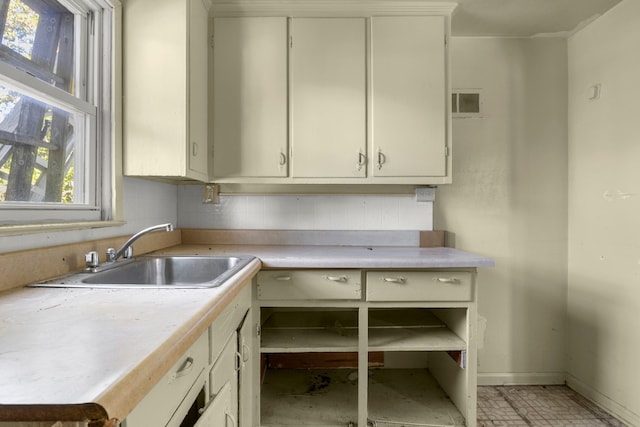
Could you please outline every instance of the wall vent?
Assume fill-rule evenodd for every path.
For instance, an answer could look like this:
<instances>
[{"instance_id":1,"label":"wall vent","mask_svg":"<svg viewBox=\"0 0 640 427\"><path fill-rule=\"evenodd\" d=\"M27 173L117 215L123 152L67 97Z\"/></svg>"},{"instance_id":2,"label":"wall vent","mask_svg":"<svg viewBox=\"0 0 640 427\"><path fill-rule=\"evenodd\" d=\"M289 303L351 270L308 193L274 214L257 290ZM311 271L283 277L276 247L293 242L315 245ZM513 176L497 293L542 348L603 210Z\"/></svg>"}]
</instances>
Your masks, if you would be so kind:
<instances>
[{"instance_id":1,"label":"wall vent","mask_svg":"<svg viewBox=\"0 0 640 427\"><path fill-rule=\"evenodd\" d=\"M481 89L454 89L452 92L451 106L452 104L452 118L481 118L483 113L482 108L482 93Z\"/></svg>"}]
</instances>

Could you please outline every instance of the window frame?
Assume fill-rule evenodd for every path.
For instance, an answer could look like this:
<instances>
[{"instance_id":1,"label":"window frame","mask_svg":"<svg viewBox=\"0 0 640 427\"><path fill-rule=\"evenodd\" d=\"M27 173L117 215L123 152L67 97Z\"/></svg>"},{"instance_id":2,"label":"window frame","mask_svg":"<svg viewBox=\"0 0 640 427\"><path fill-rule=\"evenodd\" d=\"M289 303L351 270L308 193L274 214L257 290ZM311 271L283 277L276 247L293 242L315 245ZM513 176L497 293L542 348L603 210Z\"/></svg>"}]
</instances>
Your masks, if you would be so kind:
<instances>
[{"instance_id":1,"label":"window frame","mask_svg":"<svg viewBox=\"0 0 640 427\"><path fill-rule=\"evenodd\" d=\"M119 0L57 0L76 15L75 29L85 33L77 38L79 55L75 55L77 75L87 77L77 84L77 95L72 95L4 62L0 62L0 72L2 79L36 99L55 106L61 106L85 113L88 120L89 142L83 139L83 145L88 152L74 161L84 161L86 170L84 184L90 196L86 203L79 204L12 202L0 202L0 235L8 235L45 229L89 228L121 224L120 191L122 176L117 160L121 157L121 73L119 69L121 62L121 5Z\"/></svg>"}]
</instances>

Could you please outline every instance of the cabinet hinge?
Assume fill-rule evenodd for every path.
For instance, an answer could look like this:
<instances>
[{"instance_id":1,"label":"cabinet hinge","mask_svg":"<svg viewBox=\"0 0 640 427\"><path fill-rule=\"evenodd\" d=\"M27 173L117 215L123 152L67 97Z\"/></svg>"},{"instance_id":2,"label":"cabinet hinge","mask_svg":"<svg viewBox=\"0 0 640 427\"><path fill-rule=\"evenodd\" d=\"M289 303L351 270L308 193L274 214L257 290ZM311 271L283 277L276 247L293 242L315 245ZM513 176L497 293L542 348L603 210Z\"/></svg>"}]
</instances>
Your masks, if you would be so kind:
<instances>
[{"instance_id":1,"label":"cabinet hinge","mask_svg":"<svg viewBox=\"0 0 640 427\"><path fill-rule=\"evenodd\" d=\"M211 35L209 40L210 42L210 47L213 48L214 48L214 37L215 36Z\"/></svg>"},{"instance_id":2,"label":"cabinet hinge","mask_svg":"<svg viewBox=\"0 0 640 427\"><path fill-rule=\"evenodd\" d=\"M289 47L292 48L293 46L293 38L291 34L289 37Z\"/></svg>"},{"instance_id":3,"label":"cabinet hinge","mask_svg":"<svg viewBox=\"0 0 640 427\"><path fill-rule=\"evenodd\" d=\"M261 336L261 327L258 323L256 326L256 333L258 337Z\"/></svg>"},{"instance_id":4,"label":"cabinet hinge","mask_svg":"<svg viewBox=\"0 0 640 427\"><path fill-rule=\"evenodd\" d=\"M448 157L449 155L449 147L447 146L445 146L445 157Z\"/></svg>"}]
</instances>

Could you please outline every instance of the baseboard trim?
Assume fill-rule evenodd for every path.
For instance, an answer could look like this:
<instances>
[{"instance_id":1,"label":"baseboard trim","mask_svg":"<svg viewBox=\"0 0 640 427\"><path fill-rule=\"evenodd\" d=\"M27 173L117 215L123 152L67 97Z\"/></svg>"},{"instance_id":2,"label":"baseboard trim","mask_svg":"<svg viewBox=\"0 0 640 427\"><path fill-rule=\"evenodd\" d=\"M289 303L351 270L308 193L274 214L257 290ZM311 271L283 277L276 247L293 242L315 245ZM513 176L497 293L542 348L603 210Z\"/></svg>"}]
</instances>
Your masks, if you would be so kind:
<instances>
[{"instance_id":1,"label":"baseboard trim","mask_svg":"<svg viewBox=\"0 0 640 427\"><path fill-rule=\"evenodd\" d=\"M478 385L490 386L503 385L548 385L565 384L566 377L564 372L550 372L548 373L477 373Z\"/></svg>"},{"instance_id":2,"label":"baseboard trim","mask_svg":"<svg viewBox=\"0 0 640 427\"><path fill-rule=\"evenodd\" d=\"M566 378L566 382L568 386L579 394L590 400L610 413L617 418L631 426L640 426L640 415L633 412L614 401L573 376L567 373Z\"/></svg>"}]
</instances>

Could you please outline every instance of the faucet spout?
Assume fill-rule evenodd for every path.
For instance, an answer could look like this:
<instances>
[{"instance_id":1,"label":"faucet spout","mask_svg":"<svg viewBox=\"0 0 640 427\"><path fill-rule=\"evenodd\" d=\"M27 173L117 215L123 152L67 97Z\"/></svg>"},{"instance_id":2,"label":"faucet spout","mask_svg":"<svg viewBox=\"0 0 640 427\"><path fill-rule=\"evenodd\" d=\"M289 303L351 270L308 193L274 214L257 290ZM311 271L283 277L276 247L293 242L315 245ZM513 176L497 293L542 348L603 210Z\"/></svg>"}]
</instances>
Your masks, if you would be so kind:
<instances>
[{"instance_id":1,"label":"faucet spout","mask_svg":"<svg viewBox=\"0 0 640 427\"><path fill-rule=\"evenodd\" d=\"M111 248L107 249L107 259L109 262L113 262L121 257L126 258L130 258L132 255L132 250L131 246L136 240L144 235L152 232L161 231L171 232L174 228L172 223L167 223L165 224L161 224L154 226L149 227L140 231L127 240L120 249L116 251L115 249Z\"/></svg>"}]
</instances>

